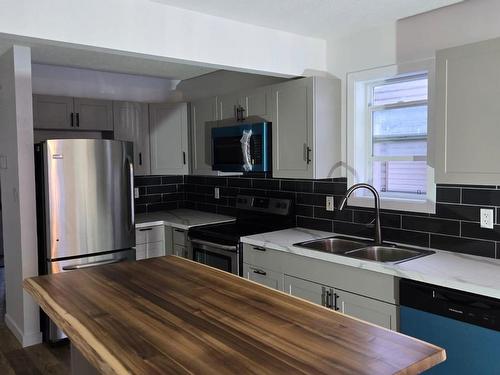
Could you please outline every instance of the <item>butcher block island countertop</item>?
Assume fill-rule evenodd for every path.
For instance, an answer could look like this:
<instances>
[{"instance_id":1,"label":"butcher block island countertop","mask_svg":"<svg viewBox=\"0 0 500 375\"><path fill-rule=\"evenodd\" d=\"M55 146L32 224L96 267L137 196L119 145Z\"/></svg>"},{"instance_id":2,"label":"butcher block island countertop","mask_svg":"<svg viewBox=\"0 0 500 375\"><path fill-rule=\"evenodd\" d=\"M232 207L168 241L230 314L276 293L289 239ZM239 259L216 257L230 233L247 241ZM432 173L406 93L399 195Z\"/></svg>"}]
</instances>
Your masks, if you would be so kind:
<instances>
[{"instance_id":1,"label":"butcher block island countertop","mask_svg":"<svg viewBox=\"0 0 500 375\"><path fill-rule=\"evenodd\" d=\"M96 368L104 374L160 374L181 373L204 374L292 374L413 374L421 372L443 361L446 357L443 349L361 321L230 274L179 257L169 256L132 262L127 262L26 279L23 286L55 323L65 331L74 347Z\"/></svg>"}]
</instances>

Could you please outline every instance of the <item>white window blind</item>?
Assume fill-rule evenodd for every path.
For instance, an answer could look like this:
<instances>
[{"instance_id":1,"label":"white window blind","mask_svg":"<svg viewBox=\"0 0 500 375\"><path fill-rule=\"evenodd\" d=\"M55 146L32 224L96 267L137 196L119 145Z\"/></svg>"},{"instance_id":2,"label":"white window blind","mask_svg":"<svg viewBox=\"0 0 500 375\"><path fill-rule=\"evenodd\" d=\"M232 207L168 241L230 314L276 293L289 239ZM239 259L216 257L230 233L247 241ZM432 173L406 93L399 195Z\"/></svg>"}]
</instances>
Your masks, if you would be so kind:
<instances>
[{"instance_id":1,"label":"white window blind","mask_svg":"<svg viewBox=\"0 0 500 375\"><path fill-rule=\"evenodd\" d=\"M369 151L366 168L371 176L373 184L383 197L404 198L425 200L427 191L427 117L428 81L426 73L373 82L367 85L367 133L366 147Z\"/></svg>"}]
</instances>

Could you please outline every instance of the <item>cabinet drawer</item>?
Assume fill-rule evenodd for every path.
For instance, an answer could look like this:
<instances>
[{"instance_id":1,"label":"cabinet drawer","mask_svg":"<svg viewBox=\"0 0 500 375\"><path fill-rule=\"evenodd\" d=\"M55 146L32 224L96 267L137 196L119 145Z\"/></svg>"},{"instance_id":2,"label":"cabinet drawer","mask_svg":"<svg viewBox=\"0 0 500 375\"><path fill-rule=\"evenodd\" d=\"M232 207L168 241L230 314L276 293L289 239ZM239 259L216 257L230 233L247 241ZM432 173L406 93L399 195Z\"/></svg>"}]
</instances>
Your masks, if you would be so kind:
<instances>
[{"instance_id":1,"label":"cabinet drawer","mask_svg":"<svg viewBox=\"0 0 500 375\"><path fill-rule=\"evenodd\" d=\"M179 256L180 257L189 258L189 253L188 255L187 247L176 244L175 243L173 251L173 255Z\"/></svg>"},{"instance_id":2,"label":"cabinet drawer","mask_svg":"<svg viewBox=\"0 0 500 375\"><path fill-rule=\"evenodd\" d=\"M136 244L146 244L144 243L163 241L164 239L164 227L161 225L157 226L137 229L136 230Z\"/></svg>"},{"instance_id":3,"label":"cabinet drawer","mask_svg":"<svg viewBox=\"0 0 500 375\"><path fill-rule=\"evenodd\" d=\"M278 251L268 249L264 247L257 246L248 244L243 244L243 262L250 264L254 266L263 267L273 270L283 272L283 254Z\"/></svg>"},{"instance_id":4,"label":"cabinet drawer","mask_svg":"<svg viewBox=\"0 0 500 375\"><path fill-rule=\"evenodd\" d=\"M269 287L278 290L283 291L283 280L284 274L263 267L251 265L244 263L243 266L243 276L247 279Z\"/></svg>"},{"instance_id":5,"label":"cabinet drawer","mask_svg":"<svg viewBox=\"0 0 500 375\"><path fill-rule=\"evenodd\" d=\"M186 231L181 229L175 228L173 228L173 243L177 245L184 246L186 246Z\"/></svg>"}]
</instances>

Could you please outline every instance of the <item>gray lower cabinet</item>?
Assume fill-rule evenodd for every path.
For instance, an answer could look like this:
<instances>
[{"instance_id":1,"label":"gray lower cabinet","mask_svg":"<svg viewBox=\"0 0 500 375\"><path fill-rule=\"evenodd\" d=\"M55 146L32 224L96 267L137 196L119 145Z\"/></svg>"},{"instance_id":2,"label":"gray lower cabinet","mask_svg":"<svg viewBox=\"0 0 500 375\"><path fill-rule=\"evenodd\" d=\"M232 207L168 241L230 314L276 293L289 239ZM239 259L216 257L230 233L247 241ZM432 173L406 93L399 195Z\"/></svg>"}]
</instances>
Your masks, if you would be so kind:
<instances>
[{"instance_id":1,"label":"gray lower cabinet","mask_svg":"<svg viewBox=\"0 0 500 375\"><path fill-rule=\"evenodd\" d=\"M69 130L113 131L113 117L112 102L108 100L81 98L65 97L45 95L33 95L33 105L34 129Z\"/></svg>"},{"instance_id":2,"label":"gray lower cabinet","mask_svg":"<svg viewBox=\"0 0 500 375\"><path fill-rule=\"evenodd\" d=\"M333 293L333 288L306 280L288 275L284 275L284 291L292 295L326 307L330 307L332 303Z\"/></svg>"},{"instance_id":3,"label":"gray lower cabinet","mask_svg":"<svg viewBox=\"0 0 500 375\"><path fill-rule=\"evenodd\" d=\"M134 142L134 175L150 175L149 127L148 104L144 103L114 101L113 104L114 139L124 141Z\"/></svg>"},{"instance_id":4,"label":"gray lower cabinet","mask_svg":"<svg viewBox=\"0 0 500 375\"><path fill-rule=\"evenodd\" d=\"M398 330L399 313L398 302L397 279L391 276L333 263L248 244L243 244L243 276L248 279L290 294L303 299L338 311L359 319L393 330Z\"/></svg>"},{"instance_id":5,"label":"gray lower cabinet","mask_svg":"<svg viewBox=\"0 0 500 375\"><path fill-rule=\"evenodd\" d=\"M341 290L334 290L334 298L336 298L336 304L339 311L345 314L392 330L398 330L398 307L394 305Z\"/></svg>"},{"instance_id":6,"label":"gray lower cabinet","mask_svg":"<svg viewBox=\"0 0 500 375\"><path fill-rule=\"evenodd\" d=\"M274 289L282 291L283 289L283 274L263 267L250 265L243 262L243 273L244 277L250 280Z\"/></svg>"},{"instance_id":7,"label":"gray lower cabinet","mask_svg":"<svg viewBox=\"0 0 500 375\"><path fill-rule=\"evenodd\" d=\"M192 259L190 242L187 237L187 230L176 228L172 228L172 241L173 255L174 255L190 259Z\"/></svg>"},{"instance_id":8,"label":"gray lower cabinet","mask_svg":"<svg viewBox=\"0 0 500 375\"><path fill-rule=\"evenodd\" d=\"M136 259L138 260L161 256L165 256L165 231L163 225L149 227L136 229Z\"/></svg>"},{"instance_id":9,"label":"gray lower cabinet","mask_svg":"<svg viewBox=\"0 0 500 375\"><path fill-rule=\"evenodd\" d=\"M173 104L150 104L149 108L150 116L150 141L151 163L151 173L154 175L169 174L189 174L188 130L188 116L186 103L175 103Z\"/></svg>"}]
</instances>

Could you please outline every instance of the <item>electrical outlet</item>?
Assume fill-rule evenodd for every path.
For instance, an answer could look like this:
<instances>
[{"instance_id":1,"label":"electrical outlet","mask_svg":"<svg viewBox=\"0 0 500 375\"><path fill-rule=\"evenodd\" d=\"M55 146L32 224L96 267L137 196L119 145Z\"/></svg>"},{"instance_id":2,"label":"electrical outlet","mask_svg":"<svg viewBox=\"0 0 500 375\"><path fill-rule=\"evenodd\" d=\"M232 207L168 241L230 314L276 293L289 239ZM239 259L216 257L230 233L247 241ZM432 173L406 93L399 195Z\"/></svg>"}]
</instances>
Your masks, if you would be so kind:
<instances>
[{"instance_id":1,"label":"electrical outlet","mask_svg":"<svg viewBox=\"0 0 500 375\"><path fill-rule=\"evenodd\" d=\"M334 197L332 196L327 196L326 199L326 210L329 211L334 211Z\"/></svg>"},{"instance_id":2,"label":"electrical outlet","mask_svg":"<svg viewBox=\"0 0 500 375\"><path fill-rule=\"evenodd\" d=\"M214 191L214 195L215 199L220 199L220 189L217 187L215 187Z\"/></svg>"},{"instance_id":3,"label":"electrical outlet","mask_svg":"<svg viewBox=\"0 0 500 375\"><path fill-rule=\"evenodd\" d=\"M494 227L494 210L492 209L487 209L481 208L480 211L480 224L481 228L493 229Z\"/></svg>"},{"instance_id":4,"label":"electrical outlet","mask_svg":"<svg viewBox=\"0 0 500 375\"><path fill-rule=\"evenodd\" d=\"M135 187L137 188L134 188L134 198L139 198L139 188Z\"/></svg>"}]
</instances>

